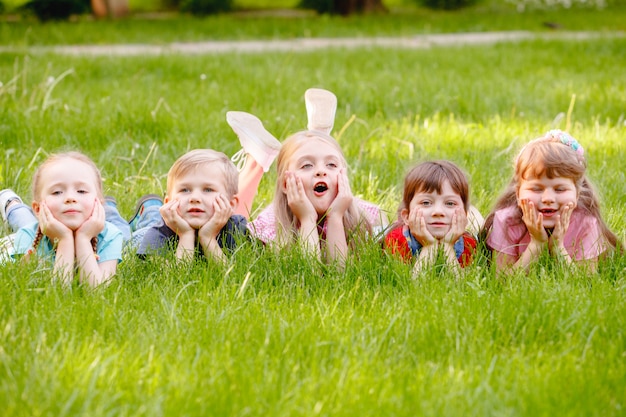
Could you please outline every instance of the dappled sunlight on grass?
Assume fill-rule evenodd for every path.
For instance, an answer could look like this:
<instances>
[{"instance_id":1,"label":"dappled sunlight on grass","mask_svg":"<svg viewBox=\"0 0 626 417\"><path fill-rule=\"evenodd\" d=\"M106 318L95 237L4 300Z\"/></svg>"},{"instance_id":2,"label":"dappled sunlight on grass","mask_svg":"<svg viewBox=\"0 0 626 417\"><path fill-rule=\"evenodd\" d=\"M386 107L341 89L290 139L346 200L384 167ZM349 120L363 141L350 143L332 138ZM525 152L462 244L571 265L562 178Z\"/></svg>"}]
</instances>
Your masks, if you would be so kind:
<instances>
[{"instance_id":1,"label":"dappled sunlight on grass","mask_svg":"<svg viewBox=\"0 0 626 417\"><path fill-rule=\"evenodd\" d=\"M321 265L297 247L278 252L254 243L240 246L225 266L202 261L183 266L171 257L142 260L127 252L111 285L93 290L76 285L66 289L52 283L49 265L11 263L0 266L0 408L6 416L36 415L143 416L188 415L475 415L609 415L621 415L624 407L626 288L626 258L622 253L602 260L594 276L542 261L527 273L498 279L481 253L460 280L448 272L428 271L414 281L410 266L381 251L380 242L368 241L341 267ZM626 98L624 39L573 41L533 41L482 47L443 48L428 50L332 50L309 53L225 54L217 56L100 57L62 57L50 54L1 53L0 61L0 132L3 154L0 171L1 188L11 187L29 201L33 169L50 153L74 148L89 154L102 170L106 193L116 197L123 215L130 217L141 194L164 192L167 171L176 158L192 148L211 147L232 156L241 146L224 118L227 110L251 111L281 140L307 125L303 94L308 87L328 88L338 95L335 133L346 155L353 194L378 204L395 220L404 175L411 166L425 159L451 159L469 174L472 201L485 215L511 176L513 157L524 143L553 128L568 129L585 148L590 176L602 197L602 212L608 224L624 240L626 231L623 166ZM254 208L265 206L274 196L276 174L272 169L261 182Z\"/></svg>"}]
</instances>

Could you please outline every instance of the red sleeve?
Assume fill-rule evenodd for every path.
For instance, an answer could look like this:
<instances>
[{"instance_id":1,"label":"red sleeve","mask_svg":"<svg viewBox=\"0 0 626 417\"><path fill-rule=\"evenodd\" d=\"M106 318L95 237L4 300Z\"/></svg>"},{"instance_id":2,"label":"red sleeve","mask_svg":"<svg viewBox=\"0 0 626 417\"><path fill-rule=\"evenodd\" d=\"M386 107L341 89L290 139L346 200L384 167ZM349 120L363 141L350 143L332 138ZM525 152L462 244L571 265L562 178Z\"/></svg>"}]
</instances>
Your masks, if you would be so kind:
<instances>
[{"instance_id":1,"label":"red sleeve","mask_svg":"<svg viewBox=\"0 0 626 417\"><path fill-rule=\"evenodd\" d=\"M412 254L407 241L402 232L402 226L398 226L390 231L385 237L384 246L386 251L395 255L399 256L402 260L407 261L411 260Z\"/></svg>"},{"instance_id":2,"label":"red sleeve","mask_svg":"<svg viewBox=\"0 0 626 417\"><path fill-rule=\"evenodd\" d=\"M461 267L465 267L471 264L473 255L475 251L477 246L477 242L475 238L466 231L463 235L464 245L464 249L460 256L458 260L461 266Z\"/></svg>"}]
</instances>

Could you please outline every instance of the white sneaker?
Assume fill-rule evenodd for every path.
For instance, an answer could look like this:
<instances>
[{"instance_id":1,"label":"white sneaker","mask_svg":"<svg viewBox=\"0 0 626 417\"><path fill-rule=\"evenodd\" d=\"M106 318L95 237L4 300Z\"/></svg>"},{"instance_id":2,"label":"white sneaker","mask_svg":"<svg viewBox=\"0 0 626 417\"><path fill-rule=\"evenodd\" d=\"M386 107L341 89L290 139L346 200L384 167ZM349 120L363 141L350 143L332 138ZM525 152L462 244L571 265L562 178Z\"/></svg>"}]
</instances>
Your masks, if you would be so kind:
<instances>
[{"instance_id":1,"label":"white sneaker","mask_svg":"<svg viewBox=\"0 0 626 417\"><path fill-rule=\"evenodd\" d=\"M334 124L337 105L337 98L333 93L327 90L315 88L311 88L306 91L304 96L308 121L307 129L319 131L330 135Z\"/></svg>"},{"instance_id":2,"label":"white sneaker","mask_svg":"<svg viewBox=\"0 0 626 417\"><path fill-rule=\"evenodd\" d=\"M21 199L13 190L9 189L5 189L0 191L0 213L4 221L8 220L7 219L6 212L6 208L7 204L11 201L16 200L21 203L23 203Z\"/></svg>"},{"instance_id":3,"label":"white sneaker","mask_svg":"<svg viewBox=\"0 0 626 417\"><path fill-rule=\"evenodd\" d=\"M1 238L0 239L0 265L8 262L12 260L12 256L14 252L14 245L15 233L14 233Z\"/></svg>"},{"instance_id":4,"label":"white sneaker","mask_svg":"<svg viewBox=\"0 0 626 417\"><path fill-rule=\"evenodd\" d=\"M226 115L227 122L238 136L243 149L233 156L233 162L238 162L238 168L241 170L245 164L245 156L250 155L260 165L263 167L264 172L267 172L280 150L281 144L274 136L265 129L261 121L255 116L249 113L236 111L229 111Z\"/></svg>"}]
</instances>

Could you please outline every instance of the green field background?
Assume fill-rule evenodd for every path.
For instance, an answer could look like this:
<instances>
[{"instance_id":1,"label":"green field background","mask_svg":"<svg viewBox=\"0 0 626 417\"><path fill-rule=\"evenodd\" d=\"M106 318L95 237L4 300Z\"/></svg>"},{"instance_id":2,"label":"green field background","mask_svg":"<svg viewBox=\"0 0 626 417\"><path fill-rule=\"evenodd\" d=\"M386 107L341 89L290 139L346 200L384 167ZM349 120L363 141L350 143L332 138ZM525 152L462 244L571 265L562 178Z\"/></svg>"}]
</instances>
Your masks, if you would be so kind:
<instances>
[{"instance_id":1,"label":"green field background","mask_svg":"<svg viewBox=\"0 0 626 417\"><path fill-rule=\"evenodd\" d=\"M626 406L625 256L608 257L593 276L543 263L525 274L499 279L480 256L462 280L434 270L417 280L410 279L410 266L384 255L374 242L349 259L345 271L321 266L295 249L277 253L252 245L240 249L225 267L202 263L184 266L158 259L142 262L126 256L112 285L94 290L76 286L67 290L50 283L50 271L35 264L12 263L0 266L0 414L7 416L267 416L417 416L621 416ZM30 182L35 168L49 153L72 149L84 151L102 168L106 193L117 198L123 216L131 217L137 198L146 193L164 194L166 172L176 158L192 148L211 147L232 156L240 146L224 117L228 110L251 111L280 140L307 125L303 94L308 87L328 88L339 97L335 131L350 164L349 175L354 195L378 203L393 220L400 199L402 179L408 168L423 159L444 158L456 162L469 174L472 202L486 215L512 174L511 163L520 146L551 128L566 128L585 146L590 176L600 193L604 218L623 241L626 236L625 168L626 40L620 33L620 9L590 15L590 25L571 29L601 31L601 38L582 40L532 40L481 46L457 45L416 50L393 48L335 48L313 51L144 56L64 56L32 47L52 44L147 42L165 43L177 40L270 38L271 25L263 19L220 17L204 19L174 18L168 25L151 21L85 22L43 25L20 21L0 23L1 44L14 49L0 51L0 92L1 188L12 188L30 202ZM364 36L351 26L372 34L372 19L341 21L323 18L274 25L276 33L299 38L307 27L316 27L319 34ZM276 178L271 170L261 182L255 209L271 202ZM408 19L401 18L388 35L410 35ZM487 29L498 19L485 15L472 24ZM581 22L579 12L562 13L562 22ZM553 15L535 14L539 31L546 31L540 23ZM209 36L202 32L210 23L222 29Z\"/></svg>"}]
</instances>

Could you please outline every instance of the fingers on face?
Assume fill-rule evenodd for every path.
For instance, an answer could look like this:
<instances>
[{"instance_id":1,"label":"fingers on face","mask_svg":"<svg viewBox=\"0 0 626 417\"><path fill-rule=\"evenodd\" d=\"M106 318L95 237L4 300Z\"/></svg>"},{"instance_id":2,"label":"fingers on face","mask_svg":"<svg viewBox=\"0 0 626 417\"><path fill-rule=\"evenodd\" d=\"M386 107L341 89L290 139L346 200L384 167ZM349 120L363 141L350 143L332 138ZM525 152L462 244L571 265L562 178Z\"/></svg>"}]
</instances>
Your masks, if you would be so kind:
<instances>
[{"instance_id":1,"label":"fingers on face","mask_svg":"<svg viewBox=\"0 0 626 417\"><path fill-rule=\"evenodd\" d=\"M295 176L292 172L288 171L286 171L284 175L284 186L287 191L289 190L289 187L295 185Z\"/></svg>"},{"instance_id":2,"label":"fingers on face","mask_svg":"<svg viewBox=\"0 0 626 417\"><path fill-rule=\"evenodd\" d=\"M422 218L421 214L421 210L417 209L414 209L410 211L409 216L409 221L410 225L414 225L420 228L421 224L420 218L421 219Z\"/></svg>"},{"instance_id":3,"label":"fingers on face","mask_svg":"<svg viewBox=\"0 0 626 417\"><path fill-rule=\"evenodd\" d=\"M96 199L93 214L99 219L104 219L105 217L104 208L99 200Z\"/></svg>"},{"instance_id":4,"label":"fingers on face","mask_svg":"<svg viewBox=\"0 0 626 417\"><path fill-rule=\"evenodd\" d=\"M177 200L173 200L170 200L163 204L160 208L160 210L165 211L166 211L171 209L173 205L177 203Z\"/></svg>"},{"instance_id":5,"label":"fingers on face","mask_svg":"<svg viewBox=\"0 0 626 417\"><path fill-rule=\"evenodd\" d=\"M565 204L561 210L563 214L568 213L566 214L570 214L572 213L575 207L575 204L572 202Z\"/></svg>"},{"instance_id":6,"label":"fingers on face","mask_svg":"<svg viewBox=\"0 0 626 417\"><path fill-rule=\"evenodd\" d=\"M351 193L349 182L345 168L342 168L339 173L338 176L338 191L341 192L343 191L346 195Z\"/></svg>"},{"instance_id":7,"label":"fingers on face","mask_svg":"<svg viewBox=\"0 0 626 417\"><path fill-rule=\"evenodd\" d=\"M166 203L162 206L161 206L159 210L163 217L165 217L169 219L180 217L178 213L178 208L180 204L178 200L172 200L167 203Z\"/></svg>"},{"instance_id":8,"label":"fingers on face","mask_svg":"<svg viewBox=\"0 0 626 417\"><path fill-rule=\"evenodd\" d=\"M167 209L170 211L178 213L177 212L180 205L180 201L178 200L172 200L171 203Z\"/></svg>"},{"instance_id":9,"label":"fingers on face","mask_svg":"<svg viewBox=\"0 0 626 417\"><path fill-rule=\"evenodd\" d=\"M286 188L288 192L297 189L298 184L297 177L294 175L288 172L287 174L286 172Z\"/></svg>"},{"instance_id":10,"label":"fingers on face","mask_svg":"<svg viewBox=\"0 0 626 417\"><path fill-rule=\"evenodd\" d=\"M231 211L231 207L228 200L225 195L219 194L215 200L214 205L215 212L227 214Z\"/></svg>"},{"instance_id":11,"label":"fingers on face","mask_svg":"<svg viewBox=\"0 0 626 417\"><path fill-rule=\"evenodd\" d=\"M290 191L290 195L292 199L297 198L305 198L305 193L304 186L301 179L293 174L288 181L288 194Z\"/></svg>"}]
</instances>

